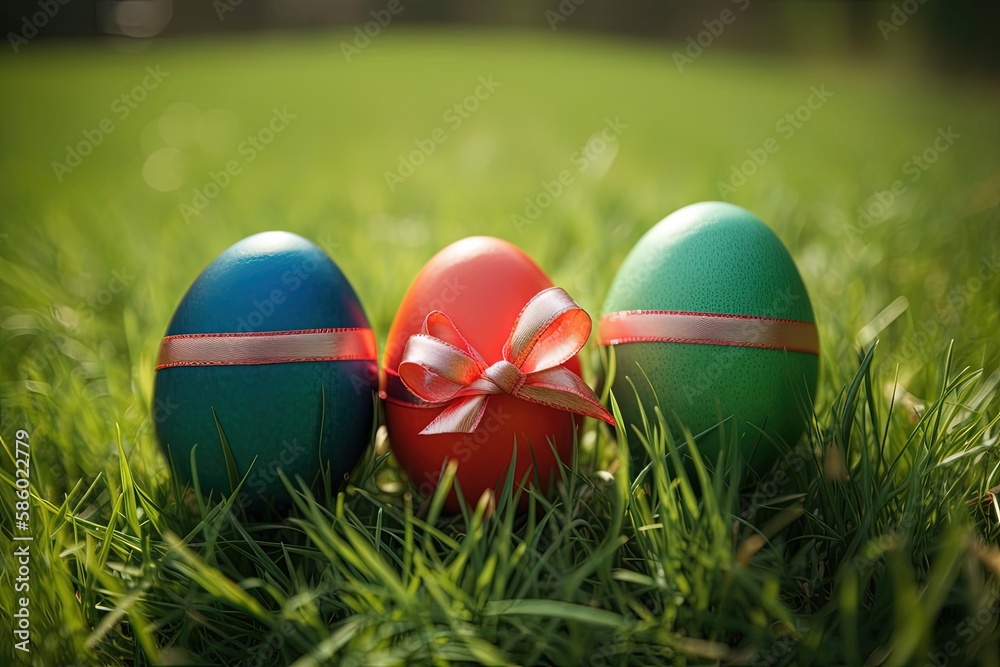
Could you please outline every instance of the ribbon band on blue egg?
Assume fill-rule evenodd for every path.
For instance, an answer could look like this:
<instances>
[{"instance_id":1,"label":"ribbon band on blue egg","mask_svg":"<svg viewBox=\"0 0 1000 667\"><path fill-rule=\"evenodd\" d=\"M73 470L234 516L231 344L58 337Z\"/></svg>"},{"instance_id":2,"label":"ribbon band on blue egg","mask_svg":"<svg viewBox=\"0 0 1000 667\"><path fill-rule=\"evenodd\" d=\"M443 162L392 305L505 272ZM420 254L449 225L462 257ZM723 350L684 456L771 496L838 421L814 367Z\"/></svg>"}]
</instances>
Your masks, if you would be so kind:
<instances>
[{"instance_id":1,"label":"ribbon band on blue egg","mask_svg":"<svg viewBox=\"0 0 1000 667\"><path fill-rule=\"evenodd\" d=\"M235 333L183 334L167 336L162 340L155 370L178 367L231 366L350 360L377 360L376 343L373 331L368 328L328 328L286 331Z\"/></svg>"},{"instance_id":2,"label":"ribbon band on blue egg","mask_svg":"<svg viewBox=\"0 0 1000 667\"><path fill-rule=\"evenodd\" d=\"M819 341L816 325L811 322L779 318L697 312L644 310L610 312L599 320L599 335L601 344L605 346L646 342L657 342L718 345L785 350L819 355Z\"/></svg>"}]
</instances>

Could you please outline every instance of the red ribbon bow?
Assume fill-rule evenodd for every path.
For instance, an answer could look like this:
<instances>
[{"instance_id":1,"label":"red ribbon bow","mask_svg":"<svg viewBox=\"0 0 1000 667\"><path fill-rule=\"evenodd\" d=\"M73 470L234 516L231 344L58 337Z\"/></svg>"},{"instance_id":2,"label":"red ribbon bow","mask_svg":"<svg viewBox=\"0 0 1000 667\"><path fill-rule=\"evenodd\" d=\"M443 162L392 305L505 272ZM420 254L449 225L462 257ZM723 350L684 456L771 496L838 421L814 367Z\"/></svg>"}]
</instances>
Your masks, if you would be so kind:
<instances>
[{"instance_id":1,"label":"red ribbon bow","mask_svg":"<svg viewBox=\"0 0 1000 667\"><path fill-rule=\"evenodd\" d=\"M502 352L503 360L489 365L465 339L445 313L436 310L427 315L420 334L414 334L408 339L398 371L400 379L413 394L428 403L448 406L420 434L432 434L474 431L485 413L489 395L505 393L523 400L597 418L614 425L614 419L580 377L562 365L577 354L590 336L591 318L562 288L552 287L539 292L528 302L515 321Z\"/></svg>"}]
</instances>

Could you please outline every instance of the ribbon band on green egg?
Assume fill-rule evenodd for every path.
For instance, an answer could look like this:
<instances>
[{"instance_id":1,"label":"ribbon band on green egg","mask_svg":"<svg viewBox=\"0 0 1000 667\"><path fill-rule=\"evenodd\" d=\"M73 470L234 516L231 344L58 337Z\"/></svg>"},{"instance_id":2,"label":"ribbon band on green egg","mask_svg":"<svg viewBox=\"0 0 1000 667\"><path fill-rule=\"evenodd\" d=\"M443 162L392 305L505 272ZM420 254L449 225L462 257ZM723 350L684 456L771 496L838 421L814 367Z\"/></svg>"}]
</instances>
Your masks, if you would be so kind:
<instances>
[{"instance_id":1,"label":"ribbon band on green egg","mask_svg":"<svg viewBox=\"0 0 1000 667\"><path fill-rule=\"evenodd\" d=\"M606 346L646 342L664 342L747 347L793 351L819 355L819 339L815 322L755 316L677 311L631 310L610 313L601 318L599 325L600 344Z\"/></svg>"},{"instance_id":2,"label":"ribbon band on green egg","mask_svg":"<svg viewBox=\"0 0 1000 667\"><path fill-rule=\"evenodd\" d=\"M161 342L155 370L178 367L229 366L275 364L320 361L377 360L376 343L373 331L368 328L325 328L285 331L237 333L179 334L165 337Z\"/></svg>"}]
</instances>

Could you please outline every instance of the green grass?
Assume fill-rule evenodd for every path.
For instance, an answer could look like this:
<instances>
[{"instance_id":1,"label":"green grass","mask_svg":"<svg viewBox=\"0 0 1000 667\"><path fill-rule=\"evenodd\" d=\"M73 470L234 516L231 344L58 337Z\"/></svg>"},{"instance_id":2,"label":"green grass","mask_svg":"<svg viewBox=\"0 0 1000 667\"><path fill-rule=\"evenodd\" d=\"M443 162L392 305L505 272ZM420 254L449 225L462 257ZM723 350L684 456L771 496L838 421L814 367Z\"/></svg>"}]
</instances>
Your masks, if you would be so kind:
<instances>
[{"instance_id":1,"label":"green grass","mask_svg":"<svg viewBox=\"0 0 1000 667\"><path fill-rule=\"evenodd\" d=\"M1000 278L999 88L993 83L932 76L860 62L807 61L729 54L713 48L679 75L666 48L527 34L420 33L393 28L348 65L337 46L346 34L154 43L148 46L33 43L18 57L3 56L0 170L0 341L3 528L0 532L0 655L35 664L391 665L420 663L857 665L1000 664L1000 506L974 503L1000 482ZM152 433L152 361L172 310L198 271L237 239L268 228L294 231L323 244L354 283L382 344L409 280L438 248L469 234L497 234L523 247L592 314L598 312L608 284L628 250L648 227L683 204L720 197L716 184L770 136L781 148L730 198L768 222L791 249L813 299L823 347L821 385L808 438L761 478L741 490L728 463L689 480L655 414L646 429L615 441L604 427L589 423L557 489L516 516L508 487L491 517L481 505L451 518L406 490L391 458L368 456L347 491L329 501L302 494L292 517L279 524L244 523L223 504L180 498ZM15 467L17 429L31 433L31 655L13 650ZM511 220L610 118L626 123L616 148L606 150L531 224L518 229ZM237 153L240 140L267 124L275 107L296 116L190 224L178 209ZM142 178L146 156L163 147L178 148L186 169L179 191L156 192ZM58 181L50 164L107 116L116 127L80 166ZM392 192L383 174L439 126L448 139ZM502 85L455 130L442 116L490 74ZM834 95L788 139L774 125L823 84ZM123 119L110 106L157 64L170 75ZM948 126L962 136L914 181L906 163ZM856 210L899 178L906 186L885 214L861 230ZM596 377L602 360L593 342L585 351L587 379ZM652 453L645 470L629 469L629 449Z\"/></svg>"}]
</instances>

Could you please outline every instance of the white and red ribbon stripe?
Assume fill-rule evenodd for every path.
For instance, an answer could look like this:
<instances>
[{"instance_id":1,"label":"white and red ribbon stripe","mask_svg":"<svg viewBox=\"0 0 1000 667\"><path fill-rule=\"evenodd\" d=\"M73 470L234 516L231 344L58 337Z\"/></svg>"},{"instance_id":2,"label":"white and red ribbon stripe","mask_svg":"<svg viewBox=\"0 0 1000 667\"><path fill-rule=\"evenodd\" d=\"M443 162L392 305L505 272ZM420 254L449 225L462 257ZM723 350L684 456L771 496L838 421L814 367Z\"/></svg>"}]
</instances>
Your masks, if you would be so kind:
<instances>
[{"instance_id":1,"label":"white and red ribbon stripe","mask_svg":"<svg viewBox=\"0 0 1000 667\"><path fill-rule=\"evenodd\" d=\"M184 334L168 336L162 340L155 369L182 367L276 364L314 361L377 360L376 343L373 331L368 328L330 328L287 331L235 333Z\"/></svg>"},{"instance_id":2,"label":"white and red ribbon stripe","mask_svg":"<svg viewBox=\"0 0 1000 667\"><path fill-rule=\"evenodd\" d=\"M819 340L816 325L811 322L777 318L711 313L674 311L630 310L610 313L601 318L599 325L600 344L605 346L645 342L665 342L764 348L819 354Z\"/></svg>"}]
</instances>

